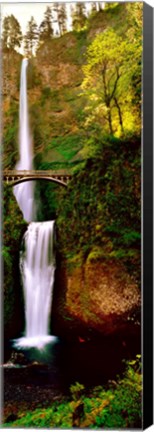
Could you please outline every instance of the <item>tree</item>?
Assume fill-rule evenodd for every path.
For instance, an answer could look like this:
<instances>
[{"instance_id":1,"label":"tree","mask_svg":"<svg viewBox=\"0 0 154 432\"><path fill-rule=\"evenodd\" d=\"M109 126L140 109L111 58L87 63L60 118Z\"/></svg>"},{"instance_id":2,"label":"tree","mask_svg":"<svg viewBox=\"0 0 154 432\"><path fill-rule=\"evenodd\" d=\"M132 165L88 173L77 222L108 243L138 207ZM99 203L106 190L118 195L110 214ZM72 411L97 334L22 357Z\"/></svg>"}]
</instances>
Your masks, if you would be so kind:
<instances>
[{"instance_id":1,"label":"tree","mask_svg":"<svg viewBox=\"0 0 154 432\"><path fill-rule=\"evenodd\" d=\"M88 49L87 54L87 64L83 67L84 77L82 88L86 93L90 102L90 108L94 119L94 113L102 117L103 125L112 136L120 127L122 134L124 131L124 114L127 110L127 118L129 113L129 119L131 116L131 109L130 109L132 98L132 84L131 80L137 54L136 49L136 45L129 41L126 36L125 39L118 35L114 30L109 28L102 33L98 34Z\"/></svg>"},{"instance_id":2,"label":"tree","mask_svg":"<svg viewBox=\"0 0 154 432\"><path fill-rule=\"evenodd\" d=\"M53 19L52 14L51 7L48 6L44 14L44 19L41 23L39 29L39 40L44 42L45 41L50 40L52 38L53 34L52 19Z\"/></svg>"},{"instance_id":3,"label":"tree","mask_svg":"<svg viewBox=\"0 0 154 432\"><path fill-rule=\"evenodd\" d=\"M97 10L97 6L96 2L92 2L91 7L91 13L95 13Z\"/></svg>"},{"instance_id":4,"label":"tree","mask_svg":"<svg viewBox=\"0 0 154 432\"><path fill-rule=\"evenodd\" d=\"M12 15L5 17L3 23L3 29L2 38L4 46L10 49L16 49L18 46L18 49L21 45L22 39L22 33L20 25L16 18Z\"/></svg>"},{"instance_id":5,"label":"tree","mask_svg":"<svg viewBox=\"0 0 154 432\"><path fill-rule=\"evenodd\" d=\"M38 38L38 34L37 25L34 19L34 17L31 17L30 21L28 23L27 27L27 31L24 37L24 47L26 55L30 56L33 55L34 48L36 47L36 43Z\"/></svg>"},{"instance_id":6,"label":"tree","mask_svg":"<svg viewBox=\"0 0 154 432\"><path fill-rule=\"evenodd\" d=\"M128 16L129 28L127 32L127 36L129 40L135 48L136 53L135 56L135 60L136 60L133 65L132 76L133 101L134 106L138 111L138 116L140 119L141 113L141 99L142 67L142 39L143 17L143 3L139 3L135 2L137 3L126 4L127 14Z\"/></svg>"},{"instance_id":7,"label":"tree","mask_svg":"<svg viewBox=\"0 0 154 432\"><path fill-rule=\"evenodd\" d=\"M75 4L75 10L73 10L72 15L72 28L77 31L79 31L85 26L86 20L86 11L84 3L81 3L79 2Z\"/></svg>"},{"instance_id":8,"label":"tree","mask_svg":"<svg viewBox=\"0 0 154 432\"><path fill-rule=\"evenodd\" d=\"M67 27L66 22L67 18L66 9L66 5L64 4L59 4L58 7L58 16L57 16L59 28L60 34L61 36L65 31L66 33Z\"/></svg>"},{"instance_id":9,"label":"tree","mask_svg":"<svg viewBox=\"0 0 154 432\"><path fill-rule=\"evenodd\" d=\"M56 35L60 35L61 36L65 31L66 33L67 27L67 20L66 5L61 3L54 3L53 6L53 11L54 21L52 21L58 25L58 29L56 29Z\"/></svg>"},{"instance_id":10,"label":"tree","mask_svg":"<svg viewBox=\"0 0 154 432\"><path fill-rule=\"evenodd\" d=\"M53 15L53 22L54 24L58 24L58 14L59 4L55 2L55 4L54 2L52 7ZM58 30L56 27L55 34L58 35L59 35L59 27L58 25Z\"/></svg>"},{"instance_id":11,"label":"tree","mask_svg":"<svg viewBox=\"0 0 154 432\"><path fill-rule=\"evenodd\" d=\"M88 63L84 68L85 78L83 84L83 89L92 89L92 93L95 94L96 99L97 103L103 103L102 110L103 116L108 123L110 133L113 134L112 113L113 106L116 99L116 104L118 104L118 91L119 83L121 76L121 68L123 60L122 55L124 51L124 46L122 46L121 38L115 34L113 30L109 29L102 33L97 36L90 46L88 50ZM120 117L122 118L121 110L119 105Z\"/></svg>"}]
</instances>

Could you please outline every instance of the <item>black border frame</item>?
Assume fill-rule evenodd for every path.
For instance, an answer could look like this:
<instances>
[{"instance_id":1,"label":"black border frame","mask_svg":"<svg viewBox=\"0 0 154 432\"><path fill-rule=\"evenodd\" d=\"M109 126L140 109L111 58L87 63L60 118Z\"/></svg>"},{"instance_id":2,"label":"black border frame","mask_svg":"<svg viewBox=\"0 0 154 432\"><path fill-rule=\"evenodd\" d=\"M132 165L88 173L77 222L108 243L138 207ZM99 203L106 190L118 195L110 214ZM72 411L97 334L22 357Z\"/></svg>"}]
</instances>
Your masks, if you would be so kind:
<instances>
[{"instance_id":1,"label":"black border frame","mask_svg":"<svg viewBox=\"0 0 154 432\"><path fill-rule=\"evenodd\" d=\"M154 43L153 38L153 8L144 2L143 7L143 155L143 180L143 230L142 234L143 258L142 262L143 268L143 298L143 314L142 318L143 332L142 348L143 358L143 428L144 429L152 425L153 421L153 120L154 122L153 113L153 47Z\"/></svg>"}]
</instances>

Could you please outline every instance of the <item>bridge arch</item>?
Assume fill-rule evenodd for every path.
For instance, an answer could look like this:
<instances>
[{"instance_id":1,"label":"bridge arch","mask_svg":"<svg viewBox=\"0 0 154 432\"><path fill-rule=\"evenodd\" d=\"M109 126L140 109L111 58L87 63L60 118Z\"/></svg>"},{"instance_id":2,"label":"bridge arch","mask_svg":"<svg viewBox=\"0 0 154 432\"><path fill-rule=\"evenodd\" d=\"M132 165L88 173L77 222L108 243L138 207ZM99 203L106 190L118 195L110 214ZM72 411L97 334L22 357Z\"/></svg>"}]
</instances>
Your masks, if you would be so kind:
<instances>
[{"instance_id":1,"label":"bridge arch","mask_svg":"<svg viewBox=\"0 0 154 432\"><path fill-rule=\"evenodd\" d=\"M56 183L60 185L60 186L67 187L67 183L61 180L55 178L49 177L37 177L31 176L33 177L28 176L30 177L26 177L20 178L16 180L12 180L12 181L8 183L11 186L15 186L22 183L29 181L44 180L50 182Z\"/></svg>"},{"instance_id":2,"label":"bridge arch","mask_svg":"<svg viewBox=\"0 0 154 432\"><path fill-rule=\"evenodd\" d=\"M52 182L64 187L68 187L67 186L72 177L71 173L69 173L63 170L54 171L52 170L46 170L42 171L38 170L4 170L2 174L3 181L7 183L6 184L11 186L15 186L24 182L28 181L39 180L43 180Z\"/></svg>"}]
</instances>

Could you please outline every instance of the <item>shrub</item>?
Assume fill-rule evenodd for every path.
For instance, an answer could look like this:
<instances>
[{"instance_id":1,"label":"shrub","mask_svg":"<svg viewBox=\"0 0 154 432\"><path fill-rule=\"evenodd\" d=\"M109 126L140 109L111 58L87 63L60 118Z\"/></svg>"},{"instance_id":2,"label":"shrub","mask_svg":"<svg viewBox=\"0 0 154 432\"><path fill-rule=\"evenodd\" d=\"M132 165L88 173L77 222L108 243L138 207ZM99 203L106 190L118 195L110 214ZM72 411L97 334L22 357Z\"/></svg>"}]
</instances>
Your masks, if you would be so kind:
<instances>
[{"instance_id":1,"label":"shrub","mask_svg":"<svg viewBox=\"0 0 154 432\"><path fill-rule=\"evenodd\" d=\"M141 428L141 398L142 384L140 355L138 355L134 361L127 362L127 367L123 377L122 378L118 377L116 384L114 381L114 387L109 385L108 389L105 390L102 386L100 386L91 390L88 397L85 393L85 389L83 385L79 383L72 384L70 388L71 398L70 400L65 399L59 404L54 402L50 408L40 410L38 409L31 413L29 411L23 418L23 413L20 414L20 418L14 422L4 424L4 427L30 427L69 428L76 426L83 428L87 427L94 428Z\"/></svg>"}]
</instances>

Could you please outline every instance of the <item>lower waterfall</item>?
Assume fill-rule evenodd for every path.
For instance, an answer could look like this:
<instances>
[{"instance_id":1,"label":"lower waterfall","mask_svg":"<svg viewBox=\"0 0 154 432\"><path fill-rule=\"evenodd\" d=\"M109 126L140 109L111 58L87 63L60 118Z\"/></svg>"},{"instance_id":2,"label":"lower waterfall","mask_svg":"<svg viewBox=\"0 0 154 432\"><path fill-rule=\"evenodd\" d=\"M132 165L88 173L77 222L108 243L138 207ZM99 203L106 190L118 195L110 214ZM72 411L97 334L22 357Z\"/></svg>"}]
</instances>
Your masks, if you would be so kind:
<instances>
[{"instance_id":1,"label":"lower waterfall","mask_svg":"<svg viewBox=\"0 0 154 432\"><path fill-rule=\"evenodd\" d=\"M24 236L23 243L23 247L20 258L20 268L24 293L25 309L25 319L26 323L25 336L16 340L14 345L17 347L36 347L40 348L53 339L53 337L49 335L49 322L51 310L55 268L54 241L54 221L48 221L46 222L31 222Z\"/></svg>"}]
</instances>

